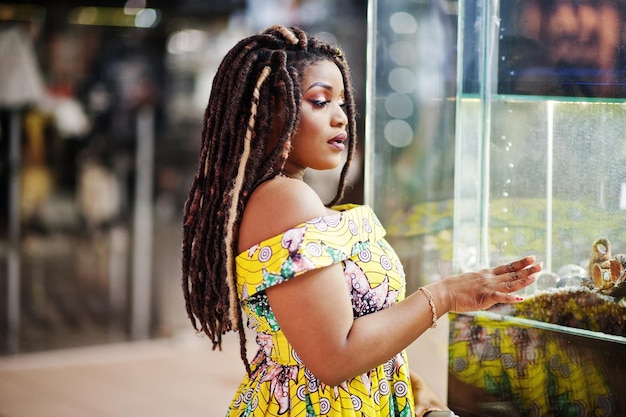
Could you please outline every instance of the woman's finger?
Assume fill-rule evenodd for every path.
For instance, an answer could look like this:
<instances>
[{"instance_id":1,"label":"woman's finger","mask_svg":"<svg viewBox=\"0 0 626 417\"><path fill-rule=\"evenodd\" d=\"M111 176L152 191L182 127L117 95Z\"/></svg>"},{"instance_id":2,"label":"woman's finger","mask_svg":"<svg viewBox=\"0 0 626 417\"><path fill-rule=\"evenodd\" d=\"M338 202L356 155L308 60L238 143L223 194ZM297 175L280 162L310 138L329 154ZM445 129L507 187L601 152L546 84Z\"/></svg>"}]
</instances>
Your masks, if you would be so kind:
<instances>
[{"instance_id":1,"label":"woman's finger","mask_svg":"<svg viewBox=\"0 0 626 417\"><path fill-rule=\"evenodd\" d=\"M493 269L493 273L497 275L501 275L509 273L514 273L523 269L533 264L535 260L535 256L529 256L506 264L504 264L499 266Z\"/></svg>"},{"instance_id":2,"label":"woman's finger","mask_svg":"<svg viewBox=\"0 0 626 417\"><path fill-rule=\"evenodd\" d=\"M514 281L520 278L520 274L516 271L508 273L508 278L507 276L508 281Z\"/></svg>"},{"instance_id":3,"label":"woman's finger","mask_svg":"<svg viewBox=\"0 0 626 417\"><path fill-rule=\"evenodd\" d=\"M500 292L509 293L518 291L534 282L536 278L535 274L541 270L541 264L536 264L519 271L513 272L506 274L504 279L499 282L505 288Z\"/></svg>"}]
</instances>

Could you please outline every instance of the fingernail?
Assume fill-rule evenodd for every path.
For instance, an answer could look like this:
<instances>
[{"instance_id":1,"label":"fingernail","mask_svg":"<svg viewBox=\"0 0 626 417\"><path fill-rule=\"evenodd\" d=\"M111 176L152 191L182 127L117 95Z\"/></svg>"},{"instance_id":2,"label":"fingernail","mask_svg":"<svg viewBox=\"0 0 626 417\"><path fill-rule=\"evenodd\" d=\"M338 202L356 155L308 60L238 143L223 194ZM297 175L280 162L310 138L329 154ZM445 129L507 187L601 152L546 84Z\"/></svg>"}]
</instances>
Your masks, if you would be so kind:
<instances>
[{"instance_id":1,"label":"fingernail","mask_svg":"<svg viewBox=\"0 0 626 417\"><path fill-rule=\"evenodd\" d=\"M524 301L524 297L522 297L518 295L516 295L515 298L516 301Z\"/></svg>"}]
</instances>

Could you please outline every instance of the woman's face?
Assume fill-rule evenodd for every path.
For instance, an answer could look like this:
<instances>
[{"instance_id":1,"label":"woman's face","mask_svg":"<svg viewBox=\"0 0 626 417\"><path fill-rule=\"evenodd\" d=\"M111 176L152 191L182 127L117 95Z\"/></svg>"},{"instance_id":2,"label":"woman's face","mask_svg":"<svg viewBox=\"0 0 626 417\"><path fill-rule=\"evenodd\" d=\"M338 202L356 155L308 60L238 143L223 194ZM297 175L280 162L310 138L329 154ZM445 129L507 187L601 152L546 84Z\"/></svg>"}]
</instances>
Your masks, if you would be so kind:
<instances>
[{"instance_id":1,"label":"woman's face","mask_svg":"<svg viewBox=\"0 0 626 417\"><path fill-rule=\"evenodd\" d=\"M323 60L307 68L302 76L302 94L301 113L299 126L292 138L292 148L283 170L286 175L301 177L307 167L320 170L336 168L341 163L341 153L345 149L347 117L344 111L344 85L340 70L334 63L328 60Z\"/></svg>"}]
</instances>

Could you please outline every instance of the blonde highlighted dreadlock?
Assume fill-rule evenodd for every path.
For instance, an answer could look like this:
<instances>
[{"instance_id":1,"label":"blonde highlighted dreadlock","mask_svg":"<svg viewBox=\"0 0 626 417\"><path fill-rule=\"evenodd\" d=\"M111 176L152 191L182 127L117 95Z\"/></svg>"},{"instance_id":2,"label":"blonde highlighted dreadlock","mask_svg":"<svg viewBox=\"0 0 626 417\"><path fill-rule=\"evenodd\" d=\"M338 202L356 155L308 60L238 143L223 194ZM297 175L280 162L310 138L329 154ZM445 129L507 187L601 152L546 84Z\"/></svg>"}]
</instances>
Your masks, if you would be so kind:
<instances>
[{"instance_id":1,"label":"blonde highlighted dreadlock","mask_svg":"<svg viewBox=\"0 0 626 417\"><path fill-rule=\"evenodd\" d=\"M226 275L229 291L229 319L231 323L238 323L237 313L239 310L233 268L234 261L233 240L233 230L234 224L238 219L237 209L239 198L239 194L242 188L243 180L245 174L246 164L250 155L251 142L257 115L257 110L259 99L259 88L271 72L270 67L265 67L262 72L256 84L253 94L253 98L250 116L245 136L243 153L240 160L236 179L231 194L232 203L229 208L228 219L226 230L225 246L226 250Z\"/></svg>"},{"instance_id":2,"label":"blonde highlighted dreadlock","mask_svg":"<svg viewBox=\"0 0 626 417\"><path fill-rule=\"evenodd\" d=\"M262 182L274 177L282 170L291 148L291 138L299 123L301 99L301 77L307 67L324 59L335 63L341 72L345 88L346 111L348 118L348 158L342 170L336 195L328 205L334 205L342 199L348 169L356 148L356 112L349 68L339 48L313 37L309 37L299 28L276 25L242 40L227 53L217 71L205 115L198 169L184 207L182 254L182 281L187 313L196 331L203 332L211 338L214 348L221 348L222 335L231 330L238 331L240 339L240 355L249 373L250 369L246 354L242 312L235 282L235 257L241 217L249 195ZM274 149L266 148L274 124L283 126ZM276 116L276 103L283 103L284 114Z\"/></svg>"}]
</instances>

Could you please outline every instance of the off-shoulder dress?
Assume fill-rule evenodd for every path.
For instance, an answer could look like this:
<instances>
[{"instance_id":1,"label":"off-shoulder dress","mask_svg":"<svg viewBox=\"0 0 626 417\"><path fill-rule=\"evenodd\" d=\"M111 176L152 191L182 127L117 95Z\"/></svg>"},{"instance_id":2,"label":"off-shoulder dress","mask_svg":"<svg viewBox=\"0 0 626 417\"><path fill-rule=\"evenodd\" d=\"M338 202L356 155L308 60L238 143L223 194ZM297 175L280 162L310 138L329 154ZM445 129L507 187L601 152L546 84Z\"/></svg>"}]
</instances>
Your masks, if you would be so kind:
<instances>
[{"instance_id":1,"label":"off-shoulder dress","mask_svg":"<svg viewBox=\"0 0 626 417\"><path fill-rule=\"evenodd\" d=\"M354 319L384 309L403 299L405 295L405 275L399 258L383 236L387 233L370 207L359 205L335 206L338 213L310 220L262 242L236 256L236 271L238 292L248 319L248 327L255 331L258 351L251 364L253 374L244 378L227 412L227 416L343 416L383 416L387 417L412 416L414 408L406 352L402 351L378 367L335 386L326 385L318 380L302 362L282 332L273 314L264 290L309 271L336 263L342 263L347 295L352 299Z\"/></svg>"}]
</instances>

